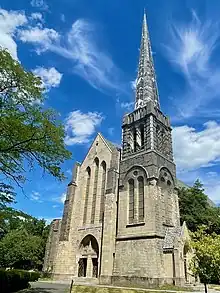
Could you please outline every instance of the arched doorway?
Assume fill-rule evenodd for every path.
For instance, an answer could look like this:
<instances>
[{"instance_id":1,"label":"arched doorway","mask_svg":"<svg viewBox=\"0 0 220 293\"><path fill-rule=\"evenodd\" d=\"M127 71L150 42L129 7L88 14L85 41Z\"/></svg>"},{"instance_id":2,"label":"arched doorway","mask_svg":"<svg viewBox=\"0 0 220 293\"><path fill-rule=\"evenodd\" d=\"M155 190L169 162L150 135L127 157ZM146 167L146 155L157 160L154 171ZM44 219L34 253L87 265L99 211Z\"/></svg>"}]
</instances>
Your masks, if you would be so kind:
<instances>
[{"instance_id":1,"label":"arched doorway","mask_svg":"<svg viewBox=\"0 0 220 293\"><path fill-rule=\"evenodd\" d=\"M95 237L91 235L86 235L88 236L84 237L80 244L79 248L79 252L80 256L78 263L78 277L98 278L98 262L99 252L98 243Z\"/></svg>"}]
</instances>

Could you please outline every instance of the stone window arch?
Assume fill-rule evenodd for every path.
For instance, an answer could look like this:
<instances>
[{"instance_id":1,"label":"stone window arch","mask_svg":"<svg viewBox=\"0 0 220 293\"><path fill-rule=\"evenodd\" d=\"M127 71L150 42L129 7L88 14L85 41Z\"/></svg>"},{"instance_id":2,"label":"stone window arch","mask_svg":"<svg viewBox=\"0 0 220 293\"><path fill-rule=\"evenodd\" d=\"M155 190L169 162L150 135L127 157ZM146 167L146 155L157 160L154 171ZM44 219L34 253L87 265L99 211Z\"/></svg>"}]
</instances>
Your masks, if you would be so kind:
<instances>
[{"instance_id":1,"label":"stone window arch","mask_svg":"<svg viewBox=\"0 0 220 293\"><path fill-rule=\"evenodd\" d=\"M159 178L158 183L161 188L173 188L174 186L174 182L173 177L169 170L167 168L163 167L162 167L159 172Z\"/></svg>"},{"instance_id":2,"label":"stone window arch","mask_svg":"<svg viewBox=\"0 0 220 293\"><path fill-rule=\"evenodd\" d=\"M144 220L144 180L143 176L139 176L137 180L138 182L138 218L139 222L143 222Z\"/></svg>"},{"instance_id":3,"label":"stone window arch","mask_svg":"<svg viewBox=\"0 0 220 293\"><path fill-rule=\"evenodd\" d=\"M128 186L129 194L129 223L133 223L134 221L134 215L135 217L134 212L135 206L134 189L135 189L134 184L134 178L133 180L132 178L128 180L128 184L129 188Z\"/></svg>"},{"instance_id":4,"label":"stone window arch","mask_svg":"<svg viewBox=\"0 0 220 293\"><path fill-rule=\"evenodd\" d=\"M174 187L174 182L173 177L169 170L167 168L163 167L164 168L161 168L159 172L158 185L161 189L161 193L163 197L164 202L163 223L169 226L173 226L175 224L173 223L174 217L174 208L175 210L174 203L173 193Z\"/></svg>"},{"instance_id":5,"label":"stone window arch","mask_svg":"<svg viewBox=\"0 0 220 293\"><path fill-rule=\"evenodd\" d=\"M85 224L87 219L87 212L88 204L89 194L90 186L91 172L91 168L88 166L86 170L86 185L85 198L84 209L83 220L83 224Z\"/></svg>"},{"instance_id":6,"label":"stone window arch","mask_svg":"<svg viewBox=\"0 0 220 293\"><path fill-rule=\"evenodd\" d=\"M94 161L94 175L93 192L92 203L91 220L91 224L94 224L95 218L96 203L97 193L98 180L99 168L99 159L96 157Z\"/></svg>"},{"instance_id":7,"label":"stone window arch","mask_svg":"<svg viewBox=\"0 0 220 293\"><path fill-rule=\"evenodd\" d=\"M133 166L127 173L124 178L125 185L124 185L127 191L128 195L128 224L144 222L144 203L145 191L145 187L147 180L147 173L145 169L141 166L136 165L138 166Z\"/></svg>"},{"instance_id":8,"label":"stone window arch","mask_svg":"<svg viewBox=\"0 0 220 293\"><path fill-rule=\"evenodd\" d=\"M100 213L99 222L102 222L103 218L104 209L105 197L106 180L106 176L107 168L105 160L104 162L103 160L101 164L102 176L101 190L100 207Z\"/></svg>"}]
</instances>

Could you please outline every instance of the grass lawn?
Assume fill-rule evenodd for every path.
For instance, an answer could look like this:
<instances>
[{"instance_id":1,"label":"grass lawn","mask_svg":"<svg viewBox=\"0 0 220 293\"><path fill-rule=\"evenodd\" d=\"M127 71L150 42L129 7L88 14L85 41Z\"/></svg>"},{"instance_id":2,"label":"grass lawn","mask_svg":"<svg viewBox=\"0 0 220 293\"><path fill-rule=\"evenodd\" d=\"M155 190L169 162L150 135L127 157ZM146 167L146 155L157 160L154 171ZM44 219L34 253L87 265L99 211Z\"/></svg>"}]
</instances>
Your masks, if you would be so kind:
<instances>
[{"instance_id":1,"label":"grass lawn","mask_svg":"<svg viewBox=\"0 0 220 293\"><path fill-rule=\"evenodd\" d=\"M154 289L152 289L148 291L145 291L141 289L137 289L133 288L134 289L120 288L100 287L91 286L75 285L74 287L73 285L72 292L70 293L143 293L145 292L154 293L159 291L154 291ZM167 293L166 292L165 290L182 291L194 291L191 289L185 288L168 285L164 285L164 286L157 288L155 288L155 290L164 290L163 293Z\"/></svg>"}]
</instances>

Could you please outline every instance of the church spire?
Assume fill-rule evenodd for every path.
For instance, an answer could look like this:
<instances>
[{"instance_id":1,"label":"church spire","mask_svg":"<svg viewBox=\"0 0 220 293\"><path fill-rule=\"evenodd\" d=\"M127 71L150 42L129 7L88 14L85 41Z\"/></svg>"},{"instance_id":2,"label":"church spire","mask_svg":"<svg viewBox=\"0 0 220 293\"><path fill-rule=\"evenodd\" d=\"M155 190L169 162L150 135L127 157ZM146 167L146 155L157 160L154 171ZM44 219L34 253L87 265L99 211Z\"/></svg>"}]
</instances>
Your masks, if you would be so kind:
<instances>
[{"instance_id":1,"label":"church spire","mask_svg":"<svg viewBox=\"0 0 220 293\"><path fill-rule=\"evenodd\" d=\"M135 109L142 107L144 107L149 100L152 100L157 108L159 108L159 99L156 81L155 71L153 62L152 53L149 35L146 18L146 14L144 10L144 16L143 20L142 33L140 53L139 62L138 74L137 79L136 90Z\"/></svg>"}]
</instances>

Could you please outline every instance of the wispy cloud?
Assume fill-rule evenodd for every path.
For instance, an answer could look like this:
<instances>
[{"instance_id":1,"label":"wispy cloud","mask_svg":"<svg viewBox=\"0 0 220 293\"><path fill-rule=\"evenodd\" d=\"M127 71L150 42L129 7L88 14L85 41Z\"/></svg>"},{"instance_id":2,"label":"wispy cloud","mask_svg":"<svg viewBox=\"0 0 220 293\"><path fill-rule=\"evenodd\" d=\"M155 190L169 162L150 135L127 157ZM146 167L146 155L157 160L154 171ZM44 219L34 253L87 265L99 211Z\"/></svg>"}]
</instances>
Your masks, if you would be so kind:
<instances>
[{"instance_id":1,"label":"wispy cloud","mask_svg":"<svg viewBox=\"0 0 220 293\"><path fill-rule=\"evenodd\" d=\"M42 202L41 197L39 192L33 191L30 196L30 200L35 201L39 203L42 203L43 201Z\"/></svg>"},{"instance_id":2,"label":"wispy cloud","mask_svg":"<svg viewBox=\"0 0 220 293\"><path fill-rule=\"evenodd\" d=\"M48 10L49 6L48 8L48 5L45 0L31 0L30 4L31 4L32 7L37 8L43 10Z\"/></svg>"},{"instance_id":3,"label":"wispy cloud","mask_svg":"<svg viewBox=\"0 0 220 293\"><path fill-rule=\"evenodd\" d=\"M166 46L169 59L175 67L179 69L184 76L186 84L185 91L183 93L178 93L178 99L176 99L176 105L178 109L178 114L183 118L188 118L194 115L203 115L203 110L210 102L219 97L220 91L220 70L217 64L213 63L212 60L220 34L220 27L218 23L214 23L210 21L202 22L199 18L195 11L192 11L192 21L188 24L179 24L173 23L170 30L171 34L171 41L169 38L169 42ZM210 118L211 116L211 112L209 112Z\"/></svg>"},{"instance_id":4,"label":"wispy cloud","mask_svg":"<svg viewBox=\"0 0 220 293\"><path fill-rule=\"evenodd\" d=\"M80 76L87 81L93 87L100 90L109 90L122 91L123 87L119 81L120 75L120 71L114 63L111 57L101 49L96 32L96 28L92 23L87 21L83 19L79 19L73 24L71 29L62 41L60 45L56 44L50 48L53 51L68 59L72 60L73 64L73 69L74 73Z\"/></svg>"},{"instance_id":5,"label":"wispy cloud","mask_svg":"<svg viewBox=\"0 0 220 293\"><path fill-rule=\"evenodd\" d=\"M66 193L65 192L60 195L55 197L50 198L52 199L50 200L57 203L62 203L63 204L65 202L66 198ZM59 207L56 205L52 206L55 207Z\"/></svg>"},{"instance_id":6,"label":"wispy cloud","mask_svg":"<svg viewBox=\"0 0 220 293\"><path fill-rule=\"evenodd\" d=\"M101 91L113 91L126 93L127 90L125 85L121 80L121 72L115 64L112 59L101 47L104 47L100 43L96 32L98 29L90 22L83 19L79 19L73 23L71 29L66 34L62 35L53 29L36 27L29 27L28 29L20 31L19 37L21 41L31 43L36 46L36 52L39 54L48 50L60 55L72 61L72 72L78 75L88 82L91 86Z\"/></svg>"},{"instance_id":7,"label":"wispy cloud","mask_svg":"<svg viewBox=\"0 0 220 293\"><path fill-rule=\"evenodd\" d=\"M53 43L59 40L60 36L58 32L57 33L54 29L44 28L39 27L41 26L32 27L30 26L29 28L20 30L18 36L21 41L25 43L32 43L36 45L37 47L36 52L39 54L50 49L53 45Z\"/></svg>"},{"instance_id":8,"label":"wispy cloud","mask_svg":"<svg viewBox=\"0 0 220 293\"><path fill-rule=\"evenodd\" d=\"M82 113L81 111L77 110L76 111L70 112L68 116L65 121L65 129L66 133L65 142L67 145L82 144L89 143L91 139L91 136L95 133L96 129L101 123L104 118L101 113L94 112Z\"/></svg>"},{"instance_id":9,"label":"wispy cloud","mask_svg":"<svg viewBox=\"0 0 220 293\"><path fill-rule=\"evenodd\" d=\"M133 101L131 102L120 102L120 107L125 110L129 112L133 110L134 106L134 102Z\"/></svg>"}]
</instances>

